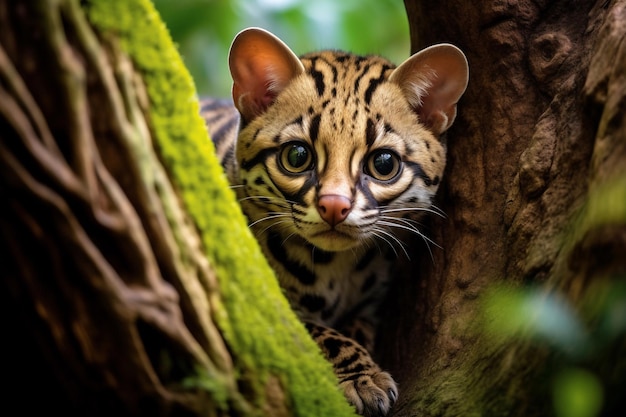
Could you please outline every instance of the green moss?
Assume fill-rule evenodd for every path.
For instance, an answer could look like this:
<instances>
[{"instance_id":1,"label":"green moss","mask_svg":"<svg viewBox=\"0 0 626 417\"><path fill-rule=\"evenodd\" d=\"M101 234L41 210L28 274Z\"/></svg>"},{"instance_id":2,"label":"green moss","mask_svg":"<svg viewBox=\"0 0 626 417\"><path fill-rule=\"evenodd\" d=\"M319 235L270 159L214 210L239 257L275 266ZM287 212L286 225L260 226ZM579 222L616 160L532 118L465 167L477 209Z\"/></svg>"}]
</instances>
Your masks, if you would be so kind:
<instances>
[{"instance_id":1,"label":"green moss","mask_svg":"<svg viewBox=\"0 0 626 417\"><path fill-rule=\"evenodd\" d=\"M331 416L354 415L338 389L329 364L322 359L318 349L290 310L268 265L248 229L244 218L215 156L213 147L200 116L193 83L164 25L149 0L90 0L84 6L90 20L105 36L113 36L132 59L137 70L142 74L149 95L151 124L159 153L181 196L187 210L199 229L209 258L217 272L223 303L218 324L233 352L238 374L260 376L250 383L261 399L264 388L261 379L277 374L287 390L297 416Z\"/></svg>"}]
</instances>

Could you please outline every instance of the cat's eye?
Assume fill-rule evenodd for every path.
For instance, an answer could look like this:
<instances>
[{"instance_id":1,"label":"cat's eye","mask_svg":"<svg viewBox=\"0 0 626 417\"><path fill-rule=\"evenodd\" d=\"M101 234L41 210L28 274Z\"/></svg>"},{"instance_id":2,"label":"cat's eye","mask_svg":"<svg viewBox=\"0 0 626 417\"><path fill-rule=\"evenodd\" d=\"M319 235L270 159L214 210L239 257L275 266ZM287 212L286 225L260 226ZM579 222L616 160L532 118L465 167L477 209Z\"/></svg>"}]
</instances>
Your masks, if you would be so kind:
<instances>
[{"instance_id":1,"label":"cat's eye","mask_svg":"<svg viewBox=\"0 0 626 417\"><path fill-rule=\"evenodd\" d=\"M371 176L380 181L389 181L398 175L401 167L400 158L393 151L382 149L374 152L369 155L366 165L366 172Z\"/></svg>"},{"instance_id":2,"label":"cat's eye","mask_svg":"<svg viewBox=\"0 0 626 417\"><path fill-rule=\"evenodd\" d=\"M290 142L284 145L280 152L279 158L281 166L287 171L291 173L299 173L303 172L311 167L313 160L313 155L308 145L302 142L297 141L295 142Z\"/></svg>"}]
</instances>

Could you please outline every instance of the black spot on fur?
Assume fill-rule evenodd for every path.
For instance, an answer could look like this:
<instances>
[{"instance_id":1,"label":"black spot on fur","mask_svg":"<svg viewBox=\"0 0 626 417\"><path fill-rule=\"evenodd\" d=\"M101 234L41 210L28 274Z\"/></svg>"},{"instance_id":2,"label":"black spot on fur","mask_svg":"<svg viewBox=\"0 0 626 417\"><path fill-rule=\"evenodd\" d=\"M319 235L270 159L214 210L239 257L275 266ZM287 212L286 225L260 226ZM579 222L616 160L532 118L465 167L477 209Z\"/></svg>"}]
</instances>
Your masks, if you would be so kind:
<instances>
[{"instance_id":1,"label":"black spot on fur","mask_svg":"<svg viewBox=\"0 0 626 417\"><path fill-rule=\"evenodd\" d=\"M337 357L345 343L340 339L335 338L331 337L327 337L323 342L323 347L325 348L328 358L331 359Z\"/></svg>"},{"instance_id":2,"label":"black spot on fur","mask_svg":"<svg viewBox=\"0 0 626 417\"><path fill-rule=\"evenodd\" d=\"M321 119L321 115L317 113L312 119L310 124L309 133L309 137L312 142L314 142L317 140L319 132L319 127Z\"/></svg>"},{"instance_id":3,"label":"black spot on fur","mask_svg":"<svg viewBox=\"0 0 626 417\"><path fill-rule=\"evenodd\" d=\"M376 127L375 123L372 119L368 118L366 124L366 143L368 147L372 146L377 136L376 131Z\"/></svg>"},{"instance_id":4,"label":"black spot on fur","mask_svg":"<svg viewBox=\"0 0 626 417\"><path fill-rule=\"evenodd\" d=\"M348 367L355 363L354 362L358 361L361 356L358 352L355 352L355 353L348 357L344 359L340 362L335 365L335 367L339 369L343 369Z\"/></svg>"},{"instance_id":5,"label":"black spot on fur","mask_svg":"<svg viewBox=\"0 0 626 417\"><path fill-rule=\"evenodd\" d=\"M299 203L304 205L303 198L309 191L317 182L316 176L310 174L306 179L304 183L302 184L301 188L294 193L288 193L285 189L281 190L285 199L290 201Z\"/></svg>"},{"instance_id":6,"label":"black spot on fur","mask_svg":"<svg viewBox=\"0 0 626 417\"><path fill-rule=\"evenodd\" d=\"M275 232L270 232L268 235L267 242L268 248L270 252L278 262L280 262L287 270L290 273L301 283L308 286L314 284L316 280L315 274L303 265L288 258L287 253L283 245L283 237Z\"/></svg>"},{"instance_id":7,"label":"black spot on fur","mask_svg":"<svg viewBox=\"0 0 626 417\"><path fill-rule=\"evenodd\" d=\"M387 70L391 68L390 66L384 65L381 70L381 73L379 77L371 80L367 89L364 95L365 102L368 104L371 102L372 96L376 89L381 83L385 81L385 74Z\"/></svg>"},{"instance_id":8,"label":"black spot on fur","mask_svg":"<svg viewBox=\"0 0 626 417\"><path fill-rule=\"evenodd\" d=\"M405 162L406 166L413 171L415 177L417 177L421 178L426 186L430 186L433 184L433 180L424 172L420 164L413 162L407 162L409 161Z\"/></svg>"},{"instance_id":9,"label":"black spot on fur","mask_svg":"<svg viewBox=\"0 0 626 417\"><path fill-rule=\"evenodd\" d=\"M238 118L231 118L218 129L211 133L211 138L216 145L221 144L226 139L228 139L228 136L225 136L225 134L235 128L236 125L238 125Z\"/></svg>"},{"instance_id":10,"label":"black spot on fur","mask_svg":"<svg viewBox=\"0 0 626 417\"><path fill-rule=\"evenodd\" d=\"M358 190L360 190L367 201L366 208L373 208L378 207L379 203L374 196L368 186L370 180L369 176L365 175L361 175L359 181L356 185Z\"/></svg>"},{"instance_id":11,"label":"black spot on fur","mask_svg":"<svg viewBox=\"0 0 626 417\"><path fill-rule=\"evenodd\" d=\"M251 168L260 163L264 163L268 157L276 152L276 148L266 148L255 155L251 160L243 159L241 165L242 169L249 171Z\"/></svg>"},{"instance_id":12,"label":"black spot on fur","mask_svg":"<svg viewBox=\"0 0 626 417\"><path fill-rule=\"evenodd\" d=\"M323 297L313 294L305 294L299 299L299 304L304 307L311 312L317 312L322 310L326 305L326 301Z\"/></svg>"},{"instance_id":13,"label":"black spot on fur","mask_svg":"<svg viewBox=\"0 0 626 417\"><path fill-rule=\"evenodd\" d=\"M322 72L318 71L313 68L312 70L311 68L311 75L314 79L317 92L319 97L323 96L325 89L325 85Z\"/></svg>"},{"instance_id":14,"label":"black spot on fur","mask_svg":"<svg viewBox=\"0 0 626 417\"><path fill-rule=\"evenodd\" d=\"M303 216L307 214L307 212L298 208L299 207L293 206L292 207L292 211L294 214Z\"/></svg>"},{"instance_id":15,"label":"black spot on fur","mask_svg":"<svg viewBox=\"0 0 626 417\"><path fill-rule=\"evenodd\" d=\"M362 79L370 68L370 65L366 65L363 70L361 74L359 75L355 81L354 86L354 93L357 94L358 94L360 83ZM359 66L360 62L357 61L357 66Z\"/></svg>"},{"instance_id":16,"label":"black spot on fur","mask_svg":"<svg viewBox=\"0 0 626 417\"><path fill-rule=\"evenodd\" d=\"M313 262L316 264L327 264L331 262L334 258L335 257L335 253L333 252L329 252L322 249L316 247L312 247L312 252Z\"/></svg>"}]
</instances>

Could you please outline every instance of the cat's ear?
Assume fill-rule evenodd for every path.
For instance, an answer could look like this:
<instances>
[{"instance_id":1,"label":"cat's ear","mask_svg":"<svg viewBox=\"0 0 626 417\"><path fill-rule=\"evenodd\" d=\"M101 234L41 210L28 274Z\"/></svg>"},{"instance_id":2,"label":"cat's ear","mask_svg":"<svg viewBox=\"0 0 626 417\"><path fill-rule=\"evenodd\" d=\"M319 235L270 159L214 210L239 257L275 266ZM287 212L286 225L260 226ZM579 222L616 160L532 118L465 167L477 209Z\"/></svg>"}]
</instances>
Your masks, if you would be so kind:
<instances>
[{"instance_id":1,"label":"cat's ear","mask_svg":"<svg viewBox=\"0 0 626 417\"><path fill-rule=\"evenodd\" d=\"M389 80L399 84L410 104L418 114L422 122L437 135L442 134L451 126L456 116L456 104L464 92L467 86L469 73L468 64L464 54L455 46L447 44L434 45L414 54L394 70Z\"/></svg>"},{"instance_id":2,"label":"cat's ear","mask_svg":"<svg viewBox=\"0 0 626 417\"><path fill-rule=\"evenodd\" d=\"M259 28L248 28L239 33L234 39L230 49L229 58L229 66L233 81L232 94L235 105L243 116L244 120L249 121L261 114L272 104L276 97L294 77L304 72L304 67L296 55L278 38L269 32Z\"/></svg>"}]
</instances>

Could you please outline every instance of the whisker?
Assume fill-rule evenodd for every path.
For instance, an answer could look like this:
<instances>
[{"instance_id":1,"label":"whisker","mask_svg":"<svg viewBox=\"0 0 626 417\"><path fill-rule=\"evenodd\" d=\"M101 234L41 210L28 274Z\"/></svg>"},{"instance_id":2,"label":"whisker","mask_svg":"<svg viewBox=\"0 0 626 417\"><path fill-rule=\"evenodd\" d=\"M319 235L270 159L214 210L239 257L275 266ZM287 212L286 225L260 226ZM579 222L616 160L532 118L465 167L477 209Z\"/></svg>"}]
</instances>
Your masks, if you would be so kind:
<instances>
[{"instance_id":1,"label":"whisker","mask_svg":"<svg viewBox=\"0 0 626 417\"><path fill-rule=\"evenodd\" d=\"M448 217L446 213L440 208L434 205L431 205L431 208L439 213L442 218L446 218Z\"/></svg>"},{"instance_id":2,"label":"whisker","mask_svg":"<svg viewBox=\"0 0 626 417\"><path fill-rule=\"evenodd\" d=\"M392 216L383 216L385 215L379 217L383 219L396 222L400 222L405 225L412 228L412 229L418 233L421 233L420 227L422 226L422 223L414 219L410 218L403 218Z\"/></svg>"},{"instance_id":3,"label":"whisker","mask_svg":"<svg viewBox=\"0 0 626 417\"><path fill-rule=\"evenodd\" d=\"M445 213L439 209L434 206L430 206L434 208L416 207L409 207L389 209L390 208L380 208L381 212L385 214L397 212L425 212L433 214L443 218L447 217Z\"/></svg>"},{"instance_id":4,"label":"whisker","mask_svg":"<svg viewBox=\"0 0 626 417\"><path fill-rule=\"evenodd\" d=\"M279 226L279 225L291 223L291 221L289 220L280 220L282 221L277 221L272 223L259 232L259 236L260 235L264 233L271 228L275 226Z\"/></svg>"},{"instance_id":5,"label":"whisker","mask_svg":"<svg viewBox=\"0 0 626 417\"><path fill-rule=\"evenodd\" d=\"M377 233L379 231L375 230L374 229L371 233L378 239L373 240L375 241L376 245L382 253L382 250L378 244L378 240L380 240L386 243L393 251L397 259L398 255L398 254L393 244L389 241L388 241L386 237Z\"/></svg>"},{"instance_id":6,"label":"whisker","mask_svg":"<svg viewBox=\"0 0 626 417\"><path fill-rule=\"evenodd\" d=\"M410 257L407 251L406 252L405 244L399 239L391 233L381 228L375 228L376 232L381 233L387 236L397 243L403 251L407 258L408 259L410 260ZM397 253L394 249L394 254L395 252L397 257Z\"/></svg>"},{"instance_id":7,"label":"whisker","mask_svg":"<svg viewBox=\"0 0 626 417\"><path fill-rule=\"evenodd\" d=\"M441 249L443 248L434 241L422 233L419 229L414 226L410 224L406 225L395 223L391 221L380 221L379 224L384 225L391 227L394 227L412 232L422 237L426 242L431 244ZM406 219L399 219L397 218L384 216L383 219L388 220L406 221Z\"/></svg>"},{"instance_id":8,"label":"whisker","mask_svg":"<svg viewBox=\"0 0 626 417\"><path fill-rule=\"evenodd\" d=\"M431 239L429 238L413 225L407 226L400 224L395 223L386 221L381 221L380 224L390 227L395 227L401 229L410 231L418 235L422 239L423 239L425 243L430 256L432 261L434 262L434 256L430 246L431 244L435 246L440 249L442 249L442 247ZM399 219L391 217L391 218L387 217L387 219L400 220L405 220L403 219Z\"/></svg>"},{"instance_id":9,"label":"whisker","mask_svg":"<svg viewBox=\"0 0 626 417\"><path fill-rule=\"evenodd\" d=\"M261 218L249 224L248 227L251 228L256 225L262 222L267 220L271 220L283 217L290 217L292 216L288 213L272 212L268 212L269 216Z\"/></svg>"},{"instance_id":10,"label":"whisker","mask_svg":"<svg viewBox=\"0 0 626 417\"><path fill-rule=\"evenodd\" d=\"M295 204L295 202L281 197L268 196L264 195L254 195L250 196L246 196L238 200L241 201L253 199L258 199L273 200L277 200L281 202L285 202L291 204Z\"/></svg>"},{"instance_id":11,"label":"whisker","mask_svg":"<svg viewBox=\"0 0 626 417\"><path fill-rule=\"evenodd\" d=\"M285 237L285 238L282 243L282 245L286 245L285 244L289 238L290 238L295 235L295 232L293 232L291 233Z\"/></svg>"},{"instance_id":12,"label":"whisker","mask_svg":"<svg viewBox=\"0 0 626 417\"><path fill-rule=\"evenodd\" d=\"M248 201L259 202L267 204L267 205L272 204L279 207L286 209L290 209L292 204L296 204L290 200L286 200L283 198L278 197L256 196L248 196L239 199L238 202Z\"/></svg>"},{"instance_id":13,"label":"whisker","mask_svg":"<svg viewBox=\"0 0 626 417\"><path fill-rule=\"evenodd\" d=\"M379 240L382 240L387 241L379 235L373 232L371 233L374 234L375 238L370 237L365 241L369 245L374 245L378 250L381 255L383 254L383 250L379 244ZM397 254L396 252L396 256L397 258ZM388 243L389 245L389 242L385 242Z\"/></svg>"}]
</instances>

